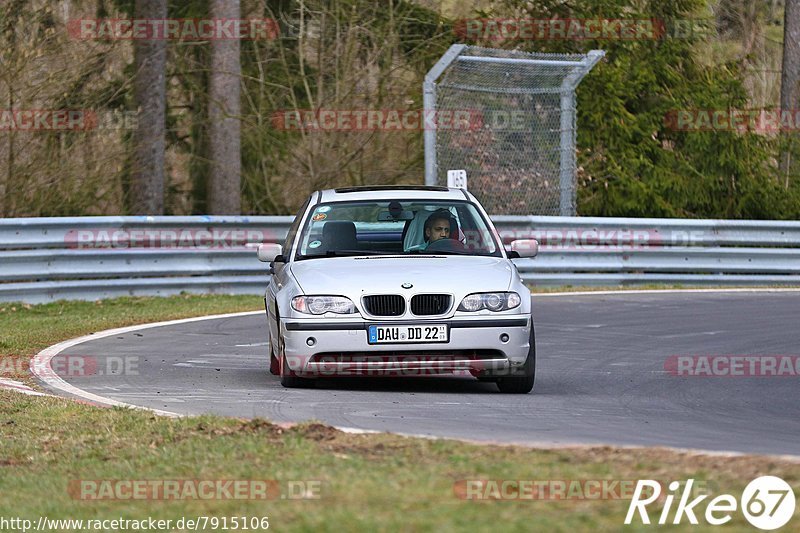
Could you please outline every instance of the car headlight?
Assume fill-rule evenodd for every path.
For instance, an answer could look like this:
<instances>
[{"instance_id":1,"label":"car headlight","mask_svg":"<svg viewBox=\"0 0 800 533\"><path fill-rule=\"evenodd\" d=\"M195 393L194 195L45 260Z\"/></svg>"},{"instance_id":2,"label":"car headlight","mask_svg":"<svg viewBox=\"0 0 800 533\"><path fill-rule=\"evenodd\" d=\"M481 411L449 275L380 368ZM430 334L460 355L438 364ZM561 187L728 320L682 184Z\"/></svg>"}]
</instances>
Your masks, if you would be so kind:
<instances>
[{"instance_id":1,"label":"car headlight","mask_svg":"<svg viewBox=\"0 0 800 533\"><path fill-rule=\"evenodd\" d=\"M341 314L350 314L356 312L354 304L349 298L338 296L298 296L292 299L291 304L292 308L301 313L316 315L320 315L330 312Z\"/></svg>"},{"instance_id":2,"label":"car headlight","mask_svg":"<svg viewBox=\"0 0 800 533\"><path fill-rule=\"evenodd\" d=\"M503 311L515 308L519 306L521 302L520 296L515 292L493 292L489 293L476 293L468 295L462 301L458 308L459 311L472 312L479 311L485 309L495 312Z\"/></svg>"}]
</instances>

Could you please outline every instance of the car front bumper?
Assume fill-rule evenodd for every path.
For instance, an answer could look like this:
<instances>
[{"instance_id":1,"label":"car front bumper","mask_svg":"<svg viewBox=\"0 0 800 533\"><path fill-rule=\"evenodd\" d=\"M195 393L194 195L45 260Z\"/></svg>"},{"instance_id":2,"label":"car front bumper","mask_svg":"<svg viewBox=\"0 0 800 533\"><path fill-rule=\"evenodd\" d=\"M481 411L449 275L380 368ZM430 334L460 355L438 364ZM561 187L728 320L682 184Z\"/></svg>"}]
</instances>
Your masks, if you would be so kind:
<instances>
[{"instance_id":1,"label":"car front bumper","mask_svg":"<svg viewBox=\"0 0 800 533\"><path fill-rule=\"evenodd\" d=\"M485 372L497 375L523 366L528 356L532 324L530 315L509 315L497 317L482 317L415 320L353 321L345 319L282 319L282 331L285 343L284 350L287 365L294 374L312 377L367 375L425 375L469 371L477 375ZM449 343L413 343L368 344L368 325L409 325L447 324L449 331Z\"/></svg>"}]
</instances>

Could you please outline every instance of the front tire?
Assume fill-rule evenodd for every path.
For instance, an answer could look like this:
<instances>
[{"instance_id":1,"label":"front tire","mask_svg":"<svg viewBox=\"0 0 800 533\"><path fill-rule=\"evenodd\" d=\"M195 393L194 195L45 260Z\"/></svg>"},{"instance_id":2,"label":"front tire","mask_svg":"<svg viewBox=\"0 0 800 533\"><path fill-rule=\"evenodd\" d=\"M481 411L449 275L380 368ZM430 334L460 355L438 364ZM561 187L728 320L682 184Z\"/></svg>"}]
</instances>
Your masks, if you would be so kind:
<instances>
[{"instance_id":1,"label":"front tire","mask_svg":"<svg viewBox=\"0 0 800 533\"><path fill-rule=\"evenodd\" d=\"M533 390L535 379L536 356L535 343L535 335L534 330L533 319L531 316L531 329L529 339L529 350L527 358L521 370L512 370L510 376L497 378L497 386L501 393L512 394L528 394ZM513 375L517 373L522 375Z\"/></svg>"}]
</instances>

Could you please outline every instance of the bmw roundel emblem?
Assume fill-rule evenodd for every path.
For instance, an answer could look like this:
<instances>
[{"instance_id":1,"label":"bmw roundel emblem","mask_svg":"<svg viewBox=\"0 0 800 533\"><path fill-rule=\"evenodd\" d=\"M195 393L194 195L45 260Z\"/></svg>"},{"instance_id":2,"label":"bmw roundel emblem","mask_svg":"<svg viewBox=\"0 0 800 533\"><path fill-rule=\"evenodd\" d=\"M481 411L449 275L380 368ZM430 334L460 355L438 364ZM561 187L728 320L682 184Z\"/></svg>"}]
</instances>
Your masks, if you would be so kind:
<instances>
[{"instance_id":1,"label":"bmw roundel emblem","mask_svg":"<svg viewBox=\"0 0 800 533\"><path fill-rule=\"evenodd\" d=\"M406 282L402 284L401 287L405 289L409 289L413 287L413 284L409 283L410 282Z\"/></svg>"}]
</instances>

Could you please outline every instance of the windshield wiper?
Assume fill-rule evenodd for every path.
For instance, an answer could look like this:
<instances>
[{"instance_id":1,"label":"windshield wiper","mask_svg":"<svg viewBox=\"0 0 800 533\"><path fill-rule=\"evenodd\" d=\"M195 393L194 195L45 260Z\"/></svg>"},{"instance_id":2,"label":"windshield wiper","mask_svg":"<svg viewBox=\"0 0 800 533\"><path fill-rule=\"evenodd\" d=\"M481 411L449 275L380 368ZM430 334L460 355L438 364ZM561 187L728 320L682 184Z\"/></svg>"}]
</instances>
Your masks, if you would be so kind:
<instances>
[{"instance_id":1,"label":"windshield wiper","mask_svg":"<svg viewBox=\"0 0 800 533\"><path fill-rule=\"evenodd\" d=\"M455 250L441 251L435 251L423 249L417 249L413 250L409 250L405 251L403 255L460 255L483 256L489 256L492 254L485 252L478 253L473 251L459 251Z\"/></svg>"},{"instance_id":2,"label":"windshield wiper","mask_svg":"<svg viewBox=\"0 0 800 533\"><path fill-rule=\"evenodd\" d=\"M336 257L368 256L377 255L393 255L393 252L373 250L330 250L319 254L305 254L301 255L301 259L313 258Z\"/></svg>"},{"instance_id":3,"label":"windshield wiper","mask_svg":"<svg viewBox=\"0 0 800 533\"><path fill-rule=\"evenodd\" d=\"M336 256L340 255L344 256L359 255L391 255L394 253L389 251L377 250L328 250L325 255L332 256Z\"/></svg>"},{"instance_id":4,"label":"windshield wiper","mask_svg":"<svg viewBox=\"0 0 800 533\"><path fill-rule=\"evenodd\" d=\"M453 250L441 251L423 250L419 253L429 255L483 255L481 254L477 254L471 251L459 251Z\"/></svg>"}]
</instances>

